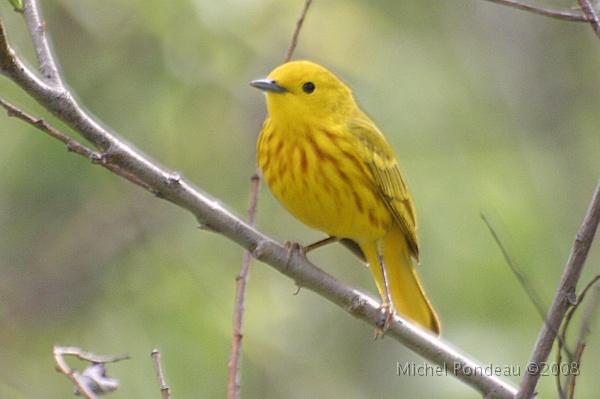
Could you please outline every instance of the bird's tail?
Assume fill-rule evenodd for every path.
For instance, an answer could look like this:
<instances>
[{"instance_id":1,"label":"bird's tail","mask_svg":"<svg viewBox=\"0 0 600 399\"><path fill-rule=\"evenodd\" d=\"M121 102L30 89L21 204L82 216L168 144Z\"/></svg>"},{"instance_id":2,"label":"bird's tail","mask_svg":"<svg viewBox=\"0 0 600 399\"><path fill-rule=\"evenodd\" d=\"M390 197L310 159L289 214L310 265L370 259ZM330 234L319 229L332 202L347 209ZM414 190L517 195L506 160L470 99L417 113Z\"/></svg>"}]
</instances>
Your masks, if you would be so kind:
<instances>
[{"instance_id":1,"label":"bird's tail","mask_svg":"<svg viewBox=\"0 0 600 399\"><path fill-rule=\"evenodd\" d=\"M373 273L377 287L383 300L387 300L388 294L393 306L398 312L430 330L438 335L442 332L437 315L425 294L422 286L414 268L407 241L400 229L393 229L379 244L374 242L364 243L360 245L365 255Z\"/></svg>"}]
</instances>

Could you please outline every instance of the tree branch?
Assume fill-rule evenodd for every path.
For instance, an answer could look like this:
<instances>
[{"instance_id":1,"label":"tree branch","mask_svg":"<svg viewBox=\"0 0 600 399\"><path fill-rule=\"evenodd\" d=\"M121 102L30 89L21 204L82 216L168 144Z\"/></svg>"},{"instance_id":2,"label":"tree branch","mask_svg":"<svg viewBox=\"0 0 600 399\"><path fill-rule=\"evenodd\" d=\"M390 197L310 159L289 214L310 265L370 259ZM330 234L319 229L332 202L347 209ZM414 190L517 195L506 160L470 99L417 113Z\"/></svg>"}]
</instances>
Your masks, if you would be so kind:
<instances>
[{"instance_id":1,"label":"tree branch","mask_svg":"<svg viewBox=\"0 0 600 399\"><path fill-rule=\"evenodd\" d=\"M581 306L585 298L587 293L600 279L600 275L596 275L586 286L579 295L576 304L569 308L564 319L561 332L557 340L557 355L556 364L563 364L563 360L562 356L563 350L567 355L567 361L571 363L575 362L577 366L577 370L580 371L580 359L577 358L577 351L580 356L585 346L585 337L588 332L592 317L595 313L599 304L598 301L598 290L596 289L592 294L593 296L584 316L579 332L579 338L577 342L577 348L574 353L567 348L566 341L567 332L570 328L571 322L575 313ZM573 372L569 372L566 376L557 374L556 379L558 392L561 398L567 398L567 392L571 392L570 398L574 392L575 381L578 375ZM564 387L560 377L565 377L566 381Z\"/></svg>"},{"instance_id":2,"label":"tree branch","mask_svg":"<svg viewBox=\"0 0 600 399\"><path fill-rule=\"evenodd\" d=\"M79 348L75 347L68 347L54 346L53 351L57 369L74 383L76 394L81 395L88 399L97 399L101 395L116 390L119 385L118 381L105 375L105 364L115 362L122 360L129 359L128 355L106 356L98 356L94 354L86 352ZM69 366L65 360L65 356L73 356L77 358L91 363L84 373L80 373Z\"/></svg>"},{"instance_id":3,"label":"tree branch","mask_svg":"<svg viewBox=\"0 0 600 399\"><path fill-rule=\"evenodd\" d=\"M295 31L292 38L291 43L286 56L284 62L290 61L294 51L297 45L299 34L303 25L304 21L313 0L306 0L303 9L297 22Z\"/></svg>"},{"instance_id":4,"label":"tree branch","mask_svg":"<svg viewBox=\"0 0 600 399\"><path fill-rule=\"evenodd\" d=\"M25 3L22 11L34 45L40 71L45 82L52 85L57 86L62 84L57 65L52 54L49 42L46 35L46 28L45 23L41 21L39 8L37 4L37 0L30 0Z\"/></svg>"},{"instance_id":5,"label":"tree branch","mask_svg":"<svg viewBox=\"0 0 600 399\"><path fill-rule=\"evenodd\" d=\"M600 38L600 23L598 15L588 0L578 0L580 7L586 16L592 27L597 37Z\"/></svg>"},{"instance_id":6,"label":"tree branch","mask_svg":"<svg viewBox=\"0 0 600 399\"><path fill-rule=\"evenodd\" d=\"M527 371L521 383L519 391L515 399L528 399L532 398L540 376L541 364L547 361L557 334L564 319L568 308L577 302L576 286L579 279L600 221L600 181L597 186L580 230L576 237L570 256L544 324L541 330L533 353L527 367Z\"/></svg>"},{"instance_id":7,"label":"tree branch","mask_svg":"<svg viewBox=\"0 0 600 399\"><path fill-rule=\"evenodd\" d=\"M43 119L37 119L1 98L0 99L0 105L6 109L9 117L15 117L46 133L67 145L67 150L87 158L93 163L104 167L115 174L122 177L139 186L152 192L152 188L142 181L117 165L111 163L101 154L92 150L50 125Z\"/></svg>"},{"instance_id":8,"label":"tree branch","mask_svg":"<svg viewBox=\"0 0 600 399\"><path fill-rule=\"evenodd\" d=\"M287 276L293 279L298 286L309 289L340 307L355 317L375 327L381 320L380 304L364 294L353 289L315 266L296 252L290 257L284 247L268 238L259 242L254 252L255 258L272 266ZM395 339L426 359L477 390L487 398L513 398L516 390L499 379L477 373L467 373L462 371L481 369L482 365L476 363L448 346L444 342L421 330L396 315L385 336Z\"/></svg>"},{"instance_id":9,"label":"tree branch","mask_svg":"<svg viewBox=\"0 0 600 399\"><path fill-rule=\"evenodd\" d=\"M244 253L240 273L237 277L233 327L233 332L230 358L228 364L229 369L228 392L228 398L232 399L236 399L240 397L241 380L240 368L242 356L244 316L245 316L245 302L251 264L252 258L252 254L249 250L245 250ZM260 178L257 170L251 178L251 191L247 222L250 226L254 226L258 204L258 198L260 190Z\"/></svg>"},{"instance_id":10,"label":"tree branch","mask_svg":"<svg viewBox=\"0 0 600 399\"><path fill-rule=\"evenodd\" d=\"M486 1L506 6L511 7L541 15L557 19L579 22L590 22L589 16L585 15L580 12L575 12L568 10L539 6L524 2L513 0L486 0Z\"/></svg>"},{"instance_id":11,"label":"tree branch","mask_svg":"<svg viewBox=\"0 0 600 399\"><path fill-rule=\"evenodd\" d=\"M306 259L296 253L290 258L288 252L285 248L228 213L218 205L200 194L197 190L180 178L172 179L172 183L167 185L161 192L164 197L192 212L206 226L233 240L251 252L256 259L272 266L283 274L293 279L297 285L311 290L334 303L354 316L374 326L380 322L381 314L378 303L369 297L349 287L315 266ZM396 316L386 335L400 342L480 392L488 398L512 398L516 390L497 378L465 371L481 369L483 366L472 361L449 347L440 340L420 330ZM50 133L45 124L33 123L33 126L64 142L61 136ZM77 155L88 156L87 151L76 151ZM66 375L72 377L68 368ZM82 391L85 396L85 386Z\"/></svg>"},{"instance_id":12,"label":"tree branch","mask_svg":"<svg viewBox=\"0 0 600 399\"><path fill-rule=\"evenodd\" d=\"M151 357L153 361L159 384L161 393L161 399L170 399L171 397L170 387L167 385L163 370L160 351L158 349L154 349L151 354Z\"/></svg>"},{"instance_id":13,"label":"tree branch","mask_svg":"<svg viewBox=\"0 0 600 399\"><path fill-rule=\"evenodd\" d=\"M195 185L177 174L168 171L127 143L110 132L83 110L61 81L51 52L47 42L45 25L40 21L35 1L25 1L25 7L31 20L28 25L35 44L43 77L42 81L18 59L8 44L2 24L0 19L0 71L75 131L79 133L102 152L107 161L139 179L149 191L187 210L195 216L202 226L230 239L251 252L256 259L268 264L295 281L298 286L310 289L356 317L376 327L380 320L379 303L339 281L297 254L290 256L283 246L262 234L227 211L215 201L203 195ZM497 378L480 373L467 373L462 371L483 367L451 348L442 341L420 330L396 315L386 334L474 388L487 398L511 398L517 393L515 389ZM598 222L598 189L594 196L593 204L574 246L573 252L548 318L553 323L556 318L560 323L571 298ZM558 327L551 331L544 327L531 361L538 362L546 359L554 337L548 338L548 334L554 334ZM529 399L539 376L526 375L523 381L520 397Z\"/></svg>"}]
</instances>

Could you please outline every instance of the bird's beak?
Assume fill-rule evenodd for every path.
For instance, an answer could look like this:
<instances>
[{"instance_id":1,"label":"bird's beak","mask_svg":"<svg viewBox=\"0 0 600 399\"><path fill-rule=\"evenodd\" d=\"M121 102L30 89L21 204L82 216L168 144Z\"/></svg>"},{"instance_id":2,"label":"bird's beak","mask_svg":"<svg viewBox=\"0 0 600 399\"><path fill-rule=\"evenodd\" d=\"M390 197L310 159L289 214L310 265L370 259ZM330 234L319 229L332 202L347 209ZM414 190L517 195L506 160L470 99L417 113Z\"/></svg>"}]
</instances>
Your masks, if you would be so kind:
<instances>
[{"instance_id":1,"label":"bird's beak","mask_svg":"<svg viewBox=\"0 0 600 399\"><path fill-rule=\"evenodd\" d=\"M279 85L272 79L258 79L260 80L255 80L249 83L251 86L267 92L284 93L288 91L285 87Z\"/></svg>"}]
</instances>

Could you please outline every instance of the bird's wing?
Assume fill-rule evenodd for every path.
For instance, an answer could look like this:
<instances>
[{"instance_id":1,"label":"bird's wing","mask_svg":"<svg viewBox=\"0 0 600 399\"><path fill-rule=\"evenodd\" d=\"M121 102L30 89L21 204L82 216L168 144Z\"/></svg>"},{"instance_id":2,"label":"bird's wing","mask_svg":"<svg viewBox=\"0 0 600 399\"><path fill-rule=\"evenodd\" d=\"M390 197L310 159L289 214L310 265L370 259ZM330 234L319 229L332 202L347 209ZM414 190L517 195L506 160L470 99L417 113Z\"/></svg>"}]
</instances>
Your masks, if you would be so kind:
<instances>
[{"instance_id":1,"label":"bird's wing","mask_svg":"<svg viewBox=\"0 0 600 399\"><path fill-rule=\"evenodd\" d=\"M418 240L416 232L416 219L414 206L405 181L400 171L397 158L385 138L372 121L365 117L348 121L348 128L357 139L360 155L373 175L378 191L396 220L400 225L405 235L414 256L418 259Z\"/></svg>"}]
</instances>

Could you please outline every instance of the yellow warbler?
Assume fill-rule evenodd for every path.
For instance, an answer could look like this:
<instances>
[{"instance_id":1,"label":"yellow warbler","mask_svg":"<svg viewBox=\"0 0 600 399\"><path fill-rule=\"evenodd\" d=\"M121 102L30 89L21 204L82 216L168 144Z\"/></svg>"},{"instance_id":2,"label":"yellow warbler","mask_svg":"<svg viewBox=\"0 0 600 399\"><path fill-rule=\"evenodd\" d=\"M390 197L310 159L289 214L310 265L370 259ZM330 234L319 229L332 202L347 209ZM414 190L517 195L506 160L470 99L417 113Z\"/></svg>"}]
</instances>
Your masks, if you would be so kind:
<instances>
[{"instance_id":1,"label":"yellow warbler","mask_svg":"<svg viewBox=\"0 0 600 399\"><path fill-rule=\"evenodd\" d=\"M271 72L267 78L251 82L252 86L265 91L269 116L264 123L257 145L257 161L265 180L275 197L298 219L309 226L358 247L369 264L384 306L392 308L435 333L440 334L439 321L424 292L411 260L418 260L418 245L415 210L395 155L382 133L366 114L359 109L349 88L330 71L310 61L296 61L284 64Z\"/></svg>"}]
</instances>

